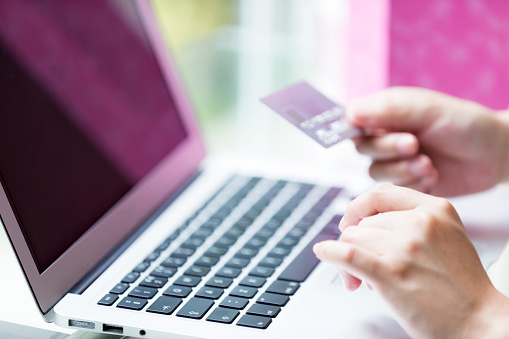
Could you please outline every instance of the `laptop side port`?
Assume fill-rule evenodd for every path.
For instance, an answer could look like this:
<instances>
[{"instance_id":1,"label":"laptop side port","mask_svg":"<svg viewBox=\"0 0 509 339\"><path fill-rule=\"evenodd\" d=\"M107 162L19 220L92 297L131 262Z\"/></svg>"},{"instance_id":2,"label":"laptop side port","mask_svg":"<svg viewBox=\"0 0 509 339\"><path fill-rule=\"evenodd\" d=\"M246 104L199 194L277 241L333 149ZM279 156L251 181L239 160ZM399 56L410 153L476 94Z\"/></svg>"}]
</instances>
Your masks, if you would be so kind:
<instances>
[{"instance_id":1,"label":"laptop side port","mask_svg":"<svg viewBox=\"0 0 509 339\"><path fill-rule=\"evenodd\" d=\"M107 333L122 334L123 334L123 327L106 324L103 324L103 332Z\"/></svg>"},{"instance_id":2,"label":"laptop side port","mask_svg":"<svg viewBox=\"0 0 509 339\"><path fill-rule=\"evenodd\" d=\"M68 325L70 326L68 327L73 327L85 329L89 329L91 330L95 329L95 323L86 321L77 320L69 319Z\"/></svg>"}]
</instances>

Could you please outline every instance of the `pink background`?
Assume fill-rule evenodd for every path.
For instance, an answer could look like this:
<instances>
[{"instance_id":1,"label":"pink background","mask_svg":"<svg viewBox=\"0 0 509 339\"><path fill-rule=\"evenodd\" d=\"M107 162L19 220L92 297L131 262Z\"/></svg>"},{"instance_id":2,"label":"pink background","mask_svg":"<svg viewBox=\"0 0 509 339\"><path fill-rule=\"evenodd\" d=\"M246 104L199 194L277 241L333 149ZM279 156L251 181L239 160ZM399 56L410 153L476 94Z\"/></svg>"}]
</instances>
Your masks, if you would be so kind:
<instances>
[{"instance_id":1,"label":"pink background","mask_svg":"<svg viewBox=\"0 0 509 339\"><path fill-rule=\"evenodd\" d=\"M509 105L509 0L430 0L424 1L390 0L364 1L351 0L350 5L350 26L348 52L348 75L347 86L349 99L367 94L388 86L401 85L426 87L478 102L496 109L506 109Z\"/></svg>"}]
</instances>

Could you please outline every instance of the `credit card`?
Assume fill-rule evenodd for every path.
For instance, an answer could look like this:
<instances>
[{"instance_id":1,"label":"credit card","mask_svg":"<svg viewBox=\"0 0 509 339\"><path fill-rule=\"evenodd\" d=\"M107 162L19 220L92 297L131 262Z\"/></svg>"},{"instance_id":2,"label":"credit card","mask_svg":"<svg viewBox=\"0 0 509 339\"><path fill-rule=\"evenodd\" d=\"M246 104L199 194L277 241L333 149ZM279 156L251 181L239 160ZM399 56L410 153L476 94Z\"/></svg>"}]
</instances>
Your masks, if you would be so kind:
<instances>
[{"instance_id":1,"label":"credit card","mask_svg":"<svg viewBox=\"0 0 509 339\"><path fill-rule=\"evenodd\" d=\"M362 135L362 130L346 120L345 107L337 104L326 97L306 82L301 82L291 86L260 99L263 103L287 120L322 146L328 148L346 139L350 139Z\"/></svg>"}]
</instances>

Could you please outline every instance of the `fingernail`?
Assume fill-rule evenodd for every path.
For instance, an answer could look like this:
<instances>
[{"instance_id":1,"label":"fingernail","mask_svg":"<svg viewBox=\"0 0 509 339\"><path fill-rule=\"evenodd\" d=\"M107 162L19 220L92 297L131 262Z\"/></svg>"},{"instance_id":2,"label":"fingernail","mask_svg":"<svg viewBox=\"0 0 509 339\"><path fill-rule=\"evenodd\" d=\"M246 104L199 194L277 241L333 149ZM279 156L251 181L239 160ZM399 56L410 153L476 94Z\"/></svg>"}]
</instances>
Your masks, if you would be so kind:
<instances>
[{"instance_id":1,"label":"fingernail","mask_svg":"<svg viewBox=\"0 0 509 339\"><path fill-rule=\"evenodd\" d=\"M427 174L428 170L427 161L423 158L421 157L417 159L412 161L411 161L409 165L409 169L411 174L416 177L420 177L426 174Z\"/></svg>"},{"instance_id":2,"label":"fingernail","mask_svg":"<svg viewBox=\"0 0 509 339\"><path fill-rule=\"evenodd\" d=\"M403 154L409 154L415 152L415 138L410 135L401 135L403 136L398 136L396 143L396 147L397 151Z\"/></svg>"},{"instance_id":3,"label":"fingernail","mask_svg":"<svg viewBox=\"0 0 509 339\"><path fill-rule=\"evenodd\" d=\"M432 188L433 185L435 180L434 179L434 178L428 176L421 179L421 184L423 188L424 189L426 190Z\"/></svg>"},{"instance_id":4,"label":"fingernail","mask_svg":"<svg viewBox=\"0 0 509 339\"><path fill-rule=\"evenodd\" d=\"M348 226L350 227L346 227L342 232L344 234L346 233L351 234L353 233L358 229L354 226Z\"/></svg>"},{"instance_id":5,"label":"fingernail","mask_svg":"<svg viewBox=\"0 0 509 339\"><path fill-rule=\"evenodd\" d=\"M353 225L343 225L343 228L340 222L340 226L339 228L342 233L343 233L349 228L353 227Z\"/></svg>"},{"instance_id":6,"label":"fingernail","mask_svg":"<svg viewBox=\"0 0 509 339\"><path fill-rule=\"evenodd\" d=\"M361 106L352 106L347 109L347 116L355 122L360 124L364 127L373 123L374 120L373 115L369 107Z\"/></svg>"},{"instance_id":7,"label":"fingernail","mask_svg":"<svg viewBox=\"0 0 509 339\"><path fill-rule=\"evenodd\" d=\"M317 254L322 246L322 242L321 242L314 244L313 248L313 252L316 254Z\"/></svg>"}]
</instances>

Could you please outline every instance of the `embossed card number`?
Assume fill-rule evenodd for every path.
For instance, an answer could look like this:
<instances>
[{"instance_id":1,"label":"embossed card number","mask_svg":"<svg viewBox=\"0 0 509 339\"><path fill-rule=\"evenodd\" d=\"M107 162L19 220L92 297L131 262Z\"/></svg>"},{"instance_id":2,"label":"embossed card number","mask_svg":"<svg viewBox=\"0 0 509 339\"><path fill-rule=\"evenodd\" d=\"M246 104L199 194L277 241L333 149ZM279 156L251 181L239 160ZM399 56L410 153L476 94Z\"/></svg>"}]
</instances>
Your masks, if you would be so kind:
<instances>
[{"instance_id":1,"label":"embossed card number","mask_svg":"<svg viewBox=\"0 0 509 339\"><path fill-rule=\"evenodd\" d=\"M336 144L343 140L353 138L362 135L362 130L347 121L345 113L345 108L333 102L307 83L301 82L281 90L261 99L260 100L273 110L321 145L327 148Z\"/></svg>"}]
</instances>

